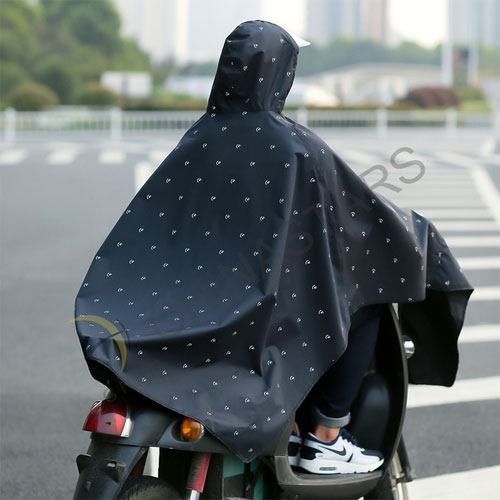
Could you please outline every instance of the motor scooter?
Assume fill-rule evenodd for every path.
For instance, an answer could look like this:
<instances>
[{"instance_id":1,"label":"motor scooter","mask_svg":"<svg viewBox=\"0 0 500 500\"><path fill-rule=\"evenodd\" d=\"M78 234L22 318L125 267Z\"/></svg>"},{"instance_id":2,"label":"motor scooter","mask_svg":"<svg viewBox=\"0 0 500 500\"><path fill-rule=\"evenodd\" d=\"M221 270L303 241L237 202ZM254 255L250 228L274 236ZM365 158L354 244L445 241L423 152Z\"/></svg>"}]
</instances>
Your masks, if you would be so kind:
<instances>
[{"instance_id":1,"label":"motor scooter","mask_svg":"<svg viewBox=\"0 0 500 500\"><path fill-rule=\"evenodd\" d=\"M261 455L249 463L243 463L199 422L174 412L146 398L109 375L109 390L105 398L93 404L82 429L90 432L90 445L86 454L79 454L76 460L79 473L74 499L118 499L135 500L158 499L267 499L368 499L391 500L408 498L406 483L412 480L413 474L402 436L408 388L407 358L415 351L411 339L403 336L395 307L388 303L382 318L375 352L351 411L351 420L348 429L364 447L381 451L385 458L383 467L370 473L352 474L311 474L297 467L291 467L288 458L288 446L294 420L302 430L312 426L310 409L316 397L314 387L295 413Z\"/></svg>"}]
</instances>

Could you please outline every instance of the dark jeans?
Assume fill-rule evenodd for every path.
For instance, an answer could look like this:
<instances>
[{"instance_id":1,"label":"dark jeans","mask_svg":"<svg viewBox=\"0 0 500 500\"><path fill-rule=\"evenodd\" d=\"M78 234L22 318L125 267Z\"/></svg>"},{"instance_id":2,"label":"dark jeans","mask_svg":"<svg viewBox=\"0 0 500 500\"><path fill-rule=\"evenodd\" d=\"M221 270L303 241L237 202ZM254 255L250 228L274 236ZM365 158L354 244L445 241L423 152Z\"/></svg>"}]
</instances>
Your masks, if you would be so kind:
<instances>
[{"instance_id":1,"label":"dark jeans","mask_svg":"<svg viewBox=\"0 0 500 500\"><path fill-rule=\"evenodd\" d=\"M351 316L351 325L348 335L348 345L345 352L323 376L319 382L319 397L316 408L314 408L314 420L316 424L321 424L330 427L342 427L348 424L350 420L350 409L360 387L363 377L372 357L377 339L378 330L383 309L383 304L364 306Z\"/></svg>"}]
</instances>

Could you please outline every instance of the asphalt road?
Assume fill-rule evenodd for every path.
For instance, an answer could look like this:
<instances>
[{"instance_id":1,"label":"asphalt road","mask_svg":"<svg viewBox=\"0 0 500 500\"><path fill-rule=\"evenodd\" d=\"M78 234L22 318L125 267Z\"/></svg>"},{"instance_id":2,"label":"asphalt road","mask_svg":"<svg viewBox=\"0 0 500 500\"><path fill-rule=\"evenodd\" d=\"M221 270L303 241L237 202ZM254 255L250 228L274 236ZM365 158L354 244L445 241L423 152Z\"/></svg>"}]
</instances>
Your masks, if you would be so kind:
<instances>
[{"instance_id":1,"label":"asphalt road","mask_svg":"<svg viewBox=\"0 0 500 500\"><path fill-rule=\"evenodd\" d=\"M90 377L72 322L74 299L94 255L137 189L137 164L155 168L176 143L178 135L113 144L99 141L62 143L42 141L25 144L0 144L1 283L0 434L0 498L5 499L71 499L77 479L76 455L87 451L89 436L81 427L92 402L102 396L105 388ZM493 334L460 344L460 366L457 383L474 380L483 388L500 372L500 300L500 215L493 212L499 197L500 155L479 155L480 135L437 141L434 136L401 135L382 141L369 136L362 138L319 131L359 174L376 164L386 165L390 180L404 188L398 193L379 191L402 205L413 206L433 220L449 240L457 258L467 263L464 270L477 289L479 299L471 301L466 320L467 327L492 325ZM408 409L404 433L413 466L420 479L479 469L500 464L499 400L469 394L461 400L448 404L423 404ZM420 159L425 167L425 174L417 183L401 184L402 171L391 168L390 155L403 146L412 148L413 153L403 153L400 158ZM417 166L404 171L407 178L416 177ZM487 175L487 181L476 172L476 168ZM462 228L457 230L456 221L462 221Z\"/></svg>"}]
</instances>

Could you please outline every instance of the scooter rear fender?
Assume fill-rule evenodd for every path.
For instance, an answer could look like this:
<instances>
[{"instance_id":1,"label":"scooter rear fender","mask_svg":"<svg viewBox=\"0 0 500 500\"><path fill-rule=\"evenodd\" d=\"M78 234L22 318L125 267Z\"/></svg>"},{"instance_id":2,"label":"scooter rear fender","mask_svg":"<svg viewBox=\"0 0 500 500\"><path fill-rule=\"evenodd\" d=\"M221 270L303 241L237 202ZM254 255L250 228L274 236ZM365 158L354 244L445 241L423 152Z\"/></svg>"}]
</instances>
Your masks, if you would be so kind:
<instances>
[{"instance_id":1,"label":"scooter rear fender","mask_svg":"<svg viewBox=\"0 0 500 500\"><path fill-rule=\"evenodd\" d=\"M120 446L93 438L86 454L79 454L76 460L79 472L79 476L74 495L74 500L83 500L116 499L125 481L134 467L148 449L147 447L129 446Z\"/></svg>"}]
</instances>

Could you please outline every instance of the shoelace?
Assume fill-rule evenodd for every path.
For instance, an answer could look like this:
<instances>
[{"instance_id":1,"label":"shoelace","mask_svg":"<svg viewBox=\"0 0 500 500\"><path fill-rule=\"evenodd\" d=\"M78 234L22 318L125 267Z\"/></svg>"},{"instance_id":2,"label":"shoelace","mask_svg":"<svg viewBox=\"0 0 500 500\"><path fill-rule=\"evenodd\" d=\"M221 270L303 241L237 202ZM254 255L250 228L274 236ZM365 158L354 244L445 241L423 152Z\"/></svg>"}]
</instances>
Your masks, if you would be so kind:
<instances>
[{"instance_id":1,"label":"shoelace","mask_svg":"<svg viewBox=\"0 0 500 500\"><path fill-rule=\"evenodd\" d=\"M356 446L360 447L360 446L356 438L351 434L344 428L342 427L340 430L340 435L352 443Z\"/></svg>"}]
</instances>

